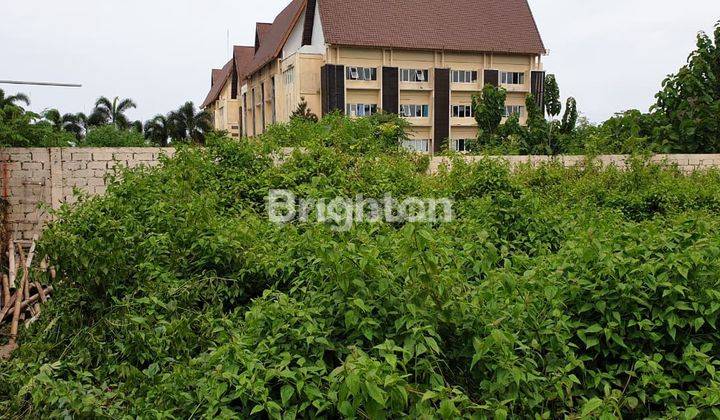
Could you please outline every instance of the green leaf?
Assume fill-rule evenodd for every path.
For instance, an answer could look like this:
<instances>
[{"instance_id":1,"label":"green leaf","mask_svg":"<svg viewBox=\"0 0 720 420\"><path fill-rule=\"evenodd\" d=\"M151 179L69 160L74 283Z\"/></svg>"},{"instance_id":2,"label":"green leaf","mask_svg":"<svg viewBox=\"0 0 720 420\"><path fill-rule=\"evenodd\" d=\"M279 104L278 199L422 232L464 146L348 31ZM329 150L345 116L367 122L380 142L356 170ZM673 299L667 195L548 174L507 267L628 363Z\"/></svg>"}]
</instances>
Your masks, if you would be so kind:
<instances>
[{"instance_id":1,"label":"green leaf","mask_svg":"<svg viewBox=\"0 0 720 420\"><path fill-rule=\"evenodd\" d=\"M447 419L451 418L455 415L456 411L455 405L452 400L444 399L440 404L438 412L441 416L443 418Z\"/></svg>"},{"instance_id":2,"label":"green leaf","mask_svg":"<svg viewBox=\"0 0 720 420\"><path fill-rule=\"evenodd\" d=\"M355 417L356 415L356 411L353 407L351 403L349 401L345 400L340 403L338 407L338 411L343 415L346 417Z\"/></svg>"},{"instance_id":3,"label":"green leaf","mask_svg":"<svg viewBox=\"0 0 720 420\"><path fill-rule=\"evenodd\" d=\"M385 407L385 394L375 383L369 382L365 382L365 386L370 397L379 404L383 407Z\"/></svg>"},{"instance_id":4,"label":"green leaf","mask_svg":"<svg viewBox=\"0 0 720 420\"><path fill-rule=\"evenodd\" d=\"M284 385L281 389L281 397L283 406L287 406L287 405L289 401L292 397L295 391L294 387L290 385Z\"/></svg>"},{"instance_id":5,"label":"green leaf","mask_svg":"<svg viewBox=\"0 0 720 420\"><path fill-rule=\"evenodd\" d=\"M598 398L594 398L585 403L582 409L582 413L581 415L582 417L586 417L593 413L604 404L603 400L602 400Z\"/></svg>"}]
</instances>

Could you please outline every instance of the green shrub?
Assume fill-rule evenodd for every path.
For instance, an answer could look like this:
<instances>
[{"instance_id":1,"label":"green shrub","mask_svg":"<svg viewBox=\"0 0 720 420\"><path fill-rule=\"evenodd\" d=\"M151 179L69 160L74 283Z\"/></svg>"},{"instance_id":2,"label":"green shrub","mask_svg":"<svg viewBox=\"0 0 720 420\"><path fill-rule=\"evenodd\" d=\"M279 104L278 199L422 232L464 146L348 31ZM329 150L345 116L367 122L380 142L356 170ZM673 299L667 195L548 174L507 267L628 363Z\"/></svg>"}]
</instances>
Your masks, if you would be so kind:
<instances>
[{"instance_id":1,"label":"green shrub","mask_svg":"<svg viewBox=\"0 0 720 420\"><path fill-rule=\"evenodd\" d=\"M91 128L82 142L81 146L86 147L146 147L148 144L142 134L136 131L120 129L112 125L103 126Z\"/></svg>"},{"instance_id":2,"label":"green shrub","mask_svg":"<svg viewBox=\"0 0 720 420\"><path fill-rule=\"evenodd\" d=\"M552 164L513 172L502 162L460 163L434 177L424 174L427 162L397 150L393 122L332 116L317 123L298 121L273 127L258 142L209 138L207 149L184 148L156 169L123 170L105 195L62 210L44 235L38 250L60 264L61 280L40 321L21 334L21 346L11 361L0 364L0 412L6 417L207 417L270 418L320 417L559 418L563 417L700 418L719 416L720 392L717 380L720 300L719 173L687 175L637 159L626 172L589 166L567 169ZM455 221L447 224L357 224L348 232L335 231L329 225L293 223L281 227L266 220L264 196L273 188L289 188L302 197L409 196L454 198ZM280 164L273 165L280 145L302 146Z\"/></svg>"}]
</instances>

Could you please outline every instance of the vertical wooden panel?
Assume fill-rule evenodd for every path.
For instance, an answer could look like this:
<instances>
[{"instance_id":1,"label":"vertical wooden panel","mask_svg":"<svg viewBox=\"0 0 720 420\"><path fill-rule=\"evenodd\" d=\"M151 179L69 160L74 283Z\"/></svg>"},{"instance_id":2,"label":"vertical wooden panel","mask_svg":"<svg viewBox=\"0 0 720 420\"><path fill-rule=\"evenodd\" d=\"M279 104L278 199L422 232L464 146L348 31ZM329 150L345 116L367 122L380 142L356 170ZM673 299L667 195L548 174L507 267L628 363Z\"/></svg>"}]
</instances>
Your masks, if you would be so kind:
<instances>
[{"instance_id":1,"label":"vertical wooden panel","mask_svg":"<svg viewBox=\"0 0 720 420\"><path fill-rule=\"evenodd\" d=\"M345 65L335 65L335 97L334 110L338 110L344 114L345 112Z\"/></svg>"},{"instance_id":2,"label":"vertical wooden panel","mask_svg":"<svg viewBox=\"0 0 720 420\"><path fill-rule=\"evenodd\" d=\"M399 69L396 67L382 67L382 108L385 113L399 114Z\"/></svg>"},{"instance_id":3,"label":"vertical wooden panel","mask_svg":"<svg viewBox=\"0 0 720 420\"><path fill-rule=\"evenodd\" d=\"M337 65L327 64L321 68L321 88L322 114L326 115L336 110L344 112L345 104L345 67L341 65Z\"/></svg>"},{"instance_id":4,"label":"vertical wooden panel","mask_svg":"<svg viewBox=\"0 0 720 420\"><path fill-rule=\"evenodd\" d=\"M441 143L449 138L450 118L450 69L440 69L436 68L434 71L435 75L434 84L434 97L435 97L433 110L434 118L434 137L432 150L436 153L440 152Z\"/></svg>"}]
</instances>

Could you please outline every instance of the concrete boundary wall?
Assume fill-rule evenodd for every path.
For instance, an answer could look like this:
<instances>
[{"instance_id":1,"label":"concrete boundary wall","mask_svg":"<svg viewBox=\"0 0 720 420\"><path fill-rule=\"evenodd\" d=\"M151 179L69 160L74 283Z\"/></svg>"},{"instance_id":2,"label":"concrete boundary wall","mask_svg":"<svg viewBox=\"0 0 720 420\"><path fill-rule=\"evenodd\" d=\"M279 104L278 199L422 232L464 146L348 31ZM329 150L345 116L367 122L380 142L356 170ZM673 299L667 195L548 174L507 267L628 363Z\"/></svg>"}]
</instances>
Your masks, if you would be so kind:
<instances>
[{"instance_id":1,"label":"concrete boundary wall","mask_svg":"<svg viewBox=\"0 0 720 420\"><path fill-rule=\"evenodd\" d=\"M106 189L106 177L118 165L132 168L143 165L148 166L155 166L162 155L172 156L175 151L171 148L2 148L0 152L0 184L3 196L9 203L8 226L16 240L27 240L40 233L44 225L51 218L48 209L57 209L64 203L73 203L76 199L73 191L77 189L91 195L103 194Z\"/></svg>"},{"instance_id":2,"label":"concrete boundary wall","mask_svg":"<svg viewBox=\"0 0 720 420\"><path fill-rule=\"evenodd\" d=\"M29 240L35 235L39 235L45 223L51 219L48 209L58 209L62 204L77 201L73 191L77 189L91 195L100 195L106 191L106 177L118 165L132 168L139 166L153 166L158 164L161 156L174 156L175 150L171 148L0 148L0 190L10 205L8 220L8 225L17 240ZM653 162L675 165L684 172L720 168L720 154L706 155L657 155L652 158ZM550 162L560 162L565 168L585 164L586 156L497 156L493 157L463 156L464 160L471 163L484 159L499 159L507 161L513 167L524 164L537 165ZM623 170L629 157L625 155L606 155L594 159L603 166L615 166ZM444 166L450 168L452 159L445 157L431 157L429 173L435 174ZM280 155L286 157L293 149L284 149ZM276 159L276 164L281 164L284 159Z\"/></svg>"},{"instance_id":3,"label":"concrete boundary wall","mask_svg":"<svg viewBox=\"0 0 720 420\"><path fill-rule=\"evenodd\" d=\"M491 156L487 157L479 156L463 156L463 160L469 163L477 162L486 159L506 160L512 168L524 165L536 166L554 162L562 164L565 168L569 168L585 164L587 160L586 156ZM720 168L720 154L699 154L695 155L675 154L671 155L655 155L651 157L650 161L655 163L676 166L685 173L716 168ZM602 155L594 158L593 162L604 167L614 166L620 169L626 169L630 155ZM433 157L430 162L429 173L436 174L443 166L449 169L452 165L452 159L445 157Z\"/></svg>"}]
</instances>

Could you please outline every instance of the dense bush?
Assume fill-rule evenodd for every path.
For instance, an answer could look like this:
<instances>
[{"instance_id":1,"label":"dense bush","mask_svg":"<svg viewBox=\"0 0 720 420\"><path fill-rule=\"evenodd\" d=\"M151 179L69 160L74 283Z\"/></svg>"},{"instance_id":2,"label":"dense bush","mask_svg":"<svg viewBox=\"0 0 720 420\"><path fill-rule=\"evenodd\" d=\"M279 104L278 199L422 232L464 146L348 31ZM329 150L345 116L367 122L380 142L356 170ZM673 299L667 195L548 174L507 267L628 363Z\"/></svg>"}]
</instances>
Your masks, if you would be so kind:
<instances>
[{"instance_id":1,"label":"dense bush","mask_svg":"<svg viewBox=\"0 0 720 420\"><path fill-rule=\"evenodd\" d=\"M0 107L0 147L67 147L75 141L75 137L71 133L65 132L58 132L47 122L36 122L39 116L29 112L25 112L22 108L11 105Z\"/></svg>"},{"instance_id":2,"label":"dense bush","mask_svg":"<svg viewBox=\"0 0 720 420\"><path fill-rule=\"evenodd\" d=\"M6 417L329 417L392 418L406 416L518 418L589 417L709 417L719 415L717 315L720 311L720 173L688 175L636 161L628 172L586 166L568 170L552 165L511 173L505 164L489 161L471 165L459 162L436 176L425 175L427 162L393 148L398 131L392 119L351 121L335 115L317 124L298 120L272 129L257 142L210 139L207 149L185 148L159 168L124 171L105 196L65 209L45 233L39 250L60 264L63 281L40 321L24 332L14 359L0 366L0 412ZM275 225L266 220L264 196L273 188L288 188L305 197L406 196L454 198L456 220L448 224L358 224L346 233L318 224ZM305 147L275 166L279 144Z\"/></svg>"},{"instance_id":3,"label":"dense bush","mask_svg":"<svg viewBox=\"0 0 720 420\"><path fill-rule=\"evenodd\" d=\"M128 130L120 129L112 125L105 125L88 130L86 137L82 141L81 146L86 147L143 147L148 145L143 135L135 130Z\"/></svg>"}]
</instances>

